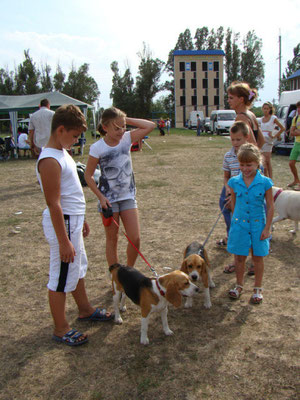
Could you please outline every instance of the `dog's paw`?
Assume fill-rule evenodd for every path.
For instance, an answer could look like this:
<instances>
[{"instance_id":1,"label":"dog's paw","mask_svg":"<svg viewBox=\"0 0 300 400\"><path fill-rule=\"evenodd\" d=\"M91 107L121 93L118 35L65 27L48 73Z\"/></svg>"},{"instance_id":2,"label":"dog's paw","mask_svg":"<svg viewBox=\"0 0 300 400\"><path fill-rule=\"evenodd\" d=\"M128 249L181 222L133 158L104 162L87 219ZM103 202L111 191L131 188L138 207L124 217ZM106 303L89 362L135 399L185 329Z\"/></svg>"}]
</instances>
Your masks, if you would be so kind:
<instances>
[{"instance_id":1,"label":"dog's paw","mask_svg":"<svg viewBox=\"0 0 300 400\"><path fill-rule=\"evenodd\" d=\"M166 336L170 336L174 334L174 332L172 330L168 329L164 331L164 332Z\"/></svg>"},{"instance_id":2,"label":"dog's paw","mask_svg":"<svg viewBox=\"0 0 300 400\"><path fill-rule=\"evenodd\" d=\"M208 301L204 302L204 307L207 309L211 308L212 304L211 305L211 301Z\"/></svg>"},{"instance_id":3,"label":"dog's paw","mask_svg":"<svg viewBox=\"0 0 300 400\"><path fill-rule=\"evenodd\" d=\"M144 345L148 345L149 344L149 340L148 337L144 336L141 336L140 343Z\"/></svg>"},{"instance_id":4,"label":"dog's paw","mask_svg":"<svg viewBox=\"0 0 300 400\"><path fill-rule=\"evenodd\" d=\"M211 279L211 283L210 281L209 286L211 288L215 288L216 285L215 284Z\"/></svg>"},{"instance_id":5,"label":"dog's paw","mask_svg":"<svg viewBox=\"0 0 300 400\"><path fill-rule=\"evenodd\" d=\"M126 312L127 308L125 304L122 308L120 305L120 308L119 308L121 312Z\"/></svg>"},{"instance_id":6,"label":"dog's paw","mask_svg":"<svg viewBox=\"0 0 300 400\"><path fill-rule=\"evenodd\" d=\"M185 303L184 308L191 308L193 304L193 302L192 298L187 298Z\"/></svg>"},{"instance_id":7,"label":"dog's paw","mask_svg":"<svg viewBox=\"0 0 300 400\"><path fill-rule=\"evenodd\" d=\"M114 322L117 324L122 324L123 323L123 319L119 316L120 317L115 317Z\"/></svg>"}]
</instances>

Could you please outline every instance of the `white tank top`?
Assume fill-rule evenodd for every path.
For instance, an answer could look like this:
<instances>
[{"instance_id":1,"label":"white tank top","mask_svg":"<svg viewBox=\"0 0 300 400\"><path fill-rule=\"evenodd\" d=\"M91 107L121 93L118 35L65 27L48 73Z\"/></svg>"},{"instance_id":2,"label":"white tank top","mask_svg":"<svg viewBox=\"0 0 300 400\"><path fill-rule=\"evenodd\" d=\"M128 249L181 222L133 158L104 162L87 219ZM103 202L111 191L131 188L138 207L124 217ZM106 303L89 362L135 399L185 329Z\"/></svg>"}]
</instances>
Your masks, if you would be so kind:
<instances>
[{"instance_id":1,"label":"white tank top","mask_svg":"<svg viewBox=\"0 0 300 400\"><path fill-rule=\"evenodd\" d=\"M79 179L75 162L65 149L61 150L50 148L43 148L36 165L36 172L42 191L43 189L40 175L38 169L38 164L41 159L50 158L54 158L61 165L61 172L60 197L62 209L65 215L84 215L86 206L85 200L81 184ZM50 215L48 207L44 210L44 214Z\"/></svg>"}]
</instances>

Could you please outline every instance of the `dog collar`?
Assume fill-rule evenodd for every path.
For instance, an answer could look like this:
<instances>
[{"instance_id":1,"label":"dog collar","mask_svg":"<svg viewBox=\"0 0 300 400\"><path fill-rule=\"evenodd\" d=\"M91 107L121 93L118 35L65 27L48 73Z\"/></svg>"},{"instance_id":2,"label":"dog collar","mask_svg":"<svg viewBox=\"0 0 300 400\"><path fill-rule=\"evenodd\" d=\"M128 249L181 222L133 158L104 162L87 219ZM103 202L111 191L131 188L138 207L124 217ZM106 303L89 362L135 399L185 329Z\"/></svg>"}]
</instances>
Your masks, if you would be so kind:
<instances>
[{"instance_id":1,"label":"dog collar","mask_svg":"<svg viewBox=\"0 0 300 400\"><path fill-rule=\"evenodd\" d=\"M274 198L274 202L275 202L279 195L282 193L283 189L281 188L275 193Z\"/></svg>"},{"instance_id":2,"label":"dog collar","mask_svg":"<svg viewBox=\"0 0 300 400\"><path fill-rule=\"evenodd\" d=\"M156 280L156 284L159 291L162 296L165 296L165 293L160 286L158 282L158 277Z\"/></svg>"}]
</instances>

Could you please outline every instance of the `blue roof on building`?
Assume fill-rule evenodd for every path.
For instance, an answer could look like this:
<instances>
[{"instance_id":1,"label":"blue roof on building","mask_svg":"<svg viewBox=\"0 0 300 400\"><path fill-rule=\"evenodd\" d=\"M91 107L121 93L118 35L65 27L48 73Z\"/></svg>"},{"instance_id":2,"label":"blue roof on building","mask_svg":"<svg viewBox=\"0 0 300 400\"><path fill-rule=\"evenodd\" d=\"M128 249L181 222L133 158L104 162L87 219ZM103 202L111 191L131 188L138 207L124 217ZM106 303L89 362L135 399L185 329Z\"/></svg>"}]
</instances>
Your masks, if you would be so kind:
<instances>
[{"instance_id":1,"label":"blue roof on building","mask_svg":"<svg viewBox=\"0 0 300 400\"><path fill-rule=\"evenodd\" d=\"M298 70L293 74L286 79L292 79L300 76L300 69Z\"/></svg>"},{"instance_id":2,"label":"blue roof on building","mask_svg":"<svg viewBox=\"0 0 300 400\"><path fill-rule=\"evenodd\" d=\"M215 55L221 55L225 56L225 54L223 50L175 50L173 53L174 57L176 55Z\"/></svg>"}]
</instances>

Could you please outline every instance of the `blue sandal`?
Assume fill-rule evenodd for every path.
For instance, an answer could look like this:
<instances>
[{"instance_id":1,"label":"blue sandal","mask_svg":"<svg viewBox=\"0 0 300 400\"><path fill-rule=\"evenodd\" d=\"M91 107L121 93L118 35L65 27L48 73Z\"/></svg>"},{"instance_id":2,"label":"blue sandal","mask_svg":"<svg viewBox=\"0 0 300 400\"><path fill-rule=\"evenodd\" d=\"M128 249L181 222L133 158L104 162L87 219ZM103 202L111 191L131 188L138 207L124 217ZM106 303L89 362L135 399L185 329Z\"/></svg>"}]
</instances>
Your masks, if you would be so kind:
<instances>
[{"instance_id":1,"label":"blue sandal","mask_svg":"<svg viewBox=\"0 0 300 400\"><path fill-rule=\"evenodd\" d=\"M94 313L87 317L78 317L77 321L97 321L104 322L109 321L114 318L114 314L109 312L108 313L106 309L95 308L97 309L94 312Z\"/></svg>"},{"instance_id":2,"label":"blue sandal","mask_svg":"<svg viewBox=\"0 0 300 400\"><path fill-rule=\"evenodd\" d=\"M69 346L78 346L88 342L88 338L82 333L74 329L71 329L70 331L66 333L63 337L58 337L60 336L53 335L52 339L57 342L59 343L63 343ZM79 339L83 337L85 339Z\"/></svg>"}]
</instances>

